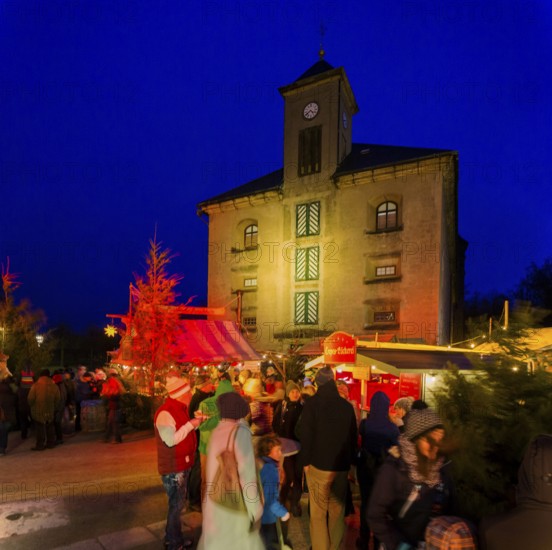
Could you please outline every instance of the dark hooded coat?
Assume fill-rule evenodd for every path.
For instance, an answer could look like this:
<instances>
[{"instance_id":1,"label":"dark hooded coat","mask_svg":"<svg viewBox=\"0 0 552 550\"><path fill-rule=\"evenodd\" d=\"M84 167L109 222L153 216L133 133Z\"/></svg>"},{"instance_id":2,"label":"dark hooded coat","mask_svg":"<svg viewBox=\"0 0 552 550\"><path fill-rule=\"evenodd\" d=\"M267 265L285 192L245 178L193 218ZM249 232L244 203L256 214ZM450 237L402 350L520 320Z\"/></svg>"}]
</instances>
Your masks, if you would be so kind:
<instances>
[{"instance_id":1,"label":"dark hooded coat","mask_svg":"<svg viewBox=\"0 0 552 550\"><path fill-rule=\"evenodd\" d=\"M482 521L480 529L481 547L485 550L521 549L526 550L552 550L552 435L540 435L531 442L518 472L518 484L516 494L517 506L511 511Z\"/></svg>"}]
</instances>

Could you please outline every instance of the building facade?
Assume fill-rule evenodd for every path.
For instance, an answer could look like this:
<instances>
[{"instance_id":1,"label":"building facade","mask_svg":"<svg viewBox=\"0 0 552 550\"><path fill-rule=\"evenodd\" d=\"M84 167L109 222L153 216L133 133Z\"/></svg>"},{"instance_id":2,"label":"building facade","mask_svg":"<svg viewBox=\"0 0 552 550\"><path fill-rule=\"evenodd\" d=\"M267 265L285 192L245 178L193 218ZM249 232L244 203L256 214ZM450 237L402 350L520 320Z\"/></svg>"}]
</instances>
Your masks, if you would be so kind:
<instances>
[{"instance_id":1,"label":"building facade","mask_svg":"<svg viewBox=\"0 0 552 550\"><path fill-rule=\"evenodd\" d=\"M359 109L345 72L321 59L295 81L279 89L284 101L284 151L283 168L199 203L198 214L209 218L208 306L229 304L226 318L239 321L256 349L286 351L290 345L341 330L356 335L393 334L401 341L447 344L461 336L465 244L458 234L457 206L458 158L456 151L352 143L352 118Z\"/></svg>"}]
</instances>

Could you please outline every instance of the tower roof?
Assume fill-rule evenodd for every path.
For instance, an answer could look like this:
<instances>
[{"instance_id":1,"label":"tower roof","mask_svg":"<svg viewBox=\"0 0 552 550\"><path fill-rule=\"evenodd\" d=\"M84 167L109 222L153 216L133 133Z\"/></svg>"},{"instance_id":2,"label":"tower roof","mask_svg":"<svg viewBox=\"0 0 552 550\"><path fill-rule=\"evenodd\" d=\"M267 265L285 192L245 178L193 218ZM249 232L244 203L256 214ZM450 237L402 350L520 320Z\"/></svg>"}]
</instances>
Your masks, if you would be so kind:
<instances>
[{"instance_id":1,"label":"tower roof","mask_svg":"<svg viewBox=\"0 0 552 550\"><path fill-rule=\"evenodd\" d=\"M320 59L306 71L294 81L294 83L310 77L317 76L323 73L334 69L335 68L323 59Z\"/></svg>"}]
</instances>

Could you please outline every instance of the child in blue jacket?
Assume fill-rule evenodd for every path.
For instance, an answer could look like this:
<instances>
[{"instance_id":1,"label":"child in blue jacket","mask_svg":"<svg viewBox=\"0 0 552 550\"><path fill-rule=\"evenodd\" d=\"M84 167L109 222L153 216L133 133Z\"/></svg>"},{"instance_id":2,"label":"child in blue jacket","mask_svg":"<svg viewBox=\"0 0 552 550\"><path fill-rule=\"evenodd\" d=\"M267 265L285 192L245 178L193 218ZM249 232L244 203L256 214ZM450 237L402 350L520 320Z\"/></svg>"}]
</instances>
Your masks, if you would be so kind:
<instances>
[{"instance_id":1,"label":"child in blue jacket","mask_svg":"<svg viewBox=\"0 0 552 550\"><path fill-rule=\"evenodd\" d=\"M278 500L280 483L279 474L279 467L282 456L281 442L275 435L267 435L260 438L257 448L257 453L262 462L262 468L260 472L260 476L263 489L265 502L263 514L261 522L261 535L267 550L279 550L281 547L277 524L278 520L285 522L289 521L290 514L287 510ZM282 522L282 531L287 534L287 524Z\"/></svg>"}]
</instances>

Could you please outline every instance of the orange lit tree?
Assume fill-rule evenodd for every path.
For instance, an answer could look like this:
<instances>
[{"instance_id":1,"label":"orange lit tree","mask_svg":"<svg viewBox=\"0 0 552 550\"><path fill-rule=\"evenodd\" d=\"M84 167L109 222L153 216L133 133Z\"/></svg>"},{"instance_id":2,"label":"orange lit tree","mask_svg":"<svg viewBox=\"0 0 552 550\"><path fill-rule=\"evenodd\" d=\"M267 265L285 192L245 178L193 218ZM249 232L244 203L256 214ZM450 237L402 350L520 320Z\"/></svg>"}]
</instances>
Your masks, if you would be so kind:
<instances>
[{"instance_id":1,"label":"orange lit tree","mask_svg":"<svg viewBox=\"0 0 552 550\"><path fill-rule=\"evenodd\" d=\"M170 250L161 248L161 244L155 238L150 241L150 248L146 260L147 267L145 276L134 275L137 289L133 292L136 301L130 314L130 329L132 333L132 357L134 364L144 367L147 374L147 382L150 395L154 395L155 380L158 373L170 366L177 343L179 314L174 306L178 295L175 290L183 276L168 273L168 267L173 257Z\"/></svg>"}]
</instances>

